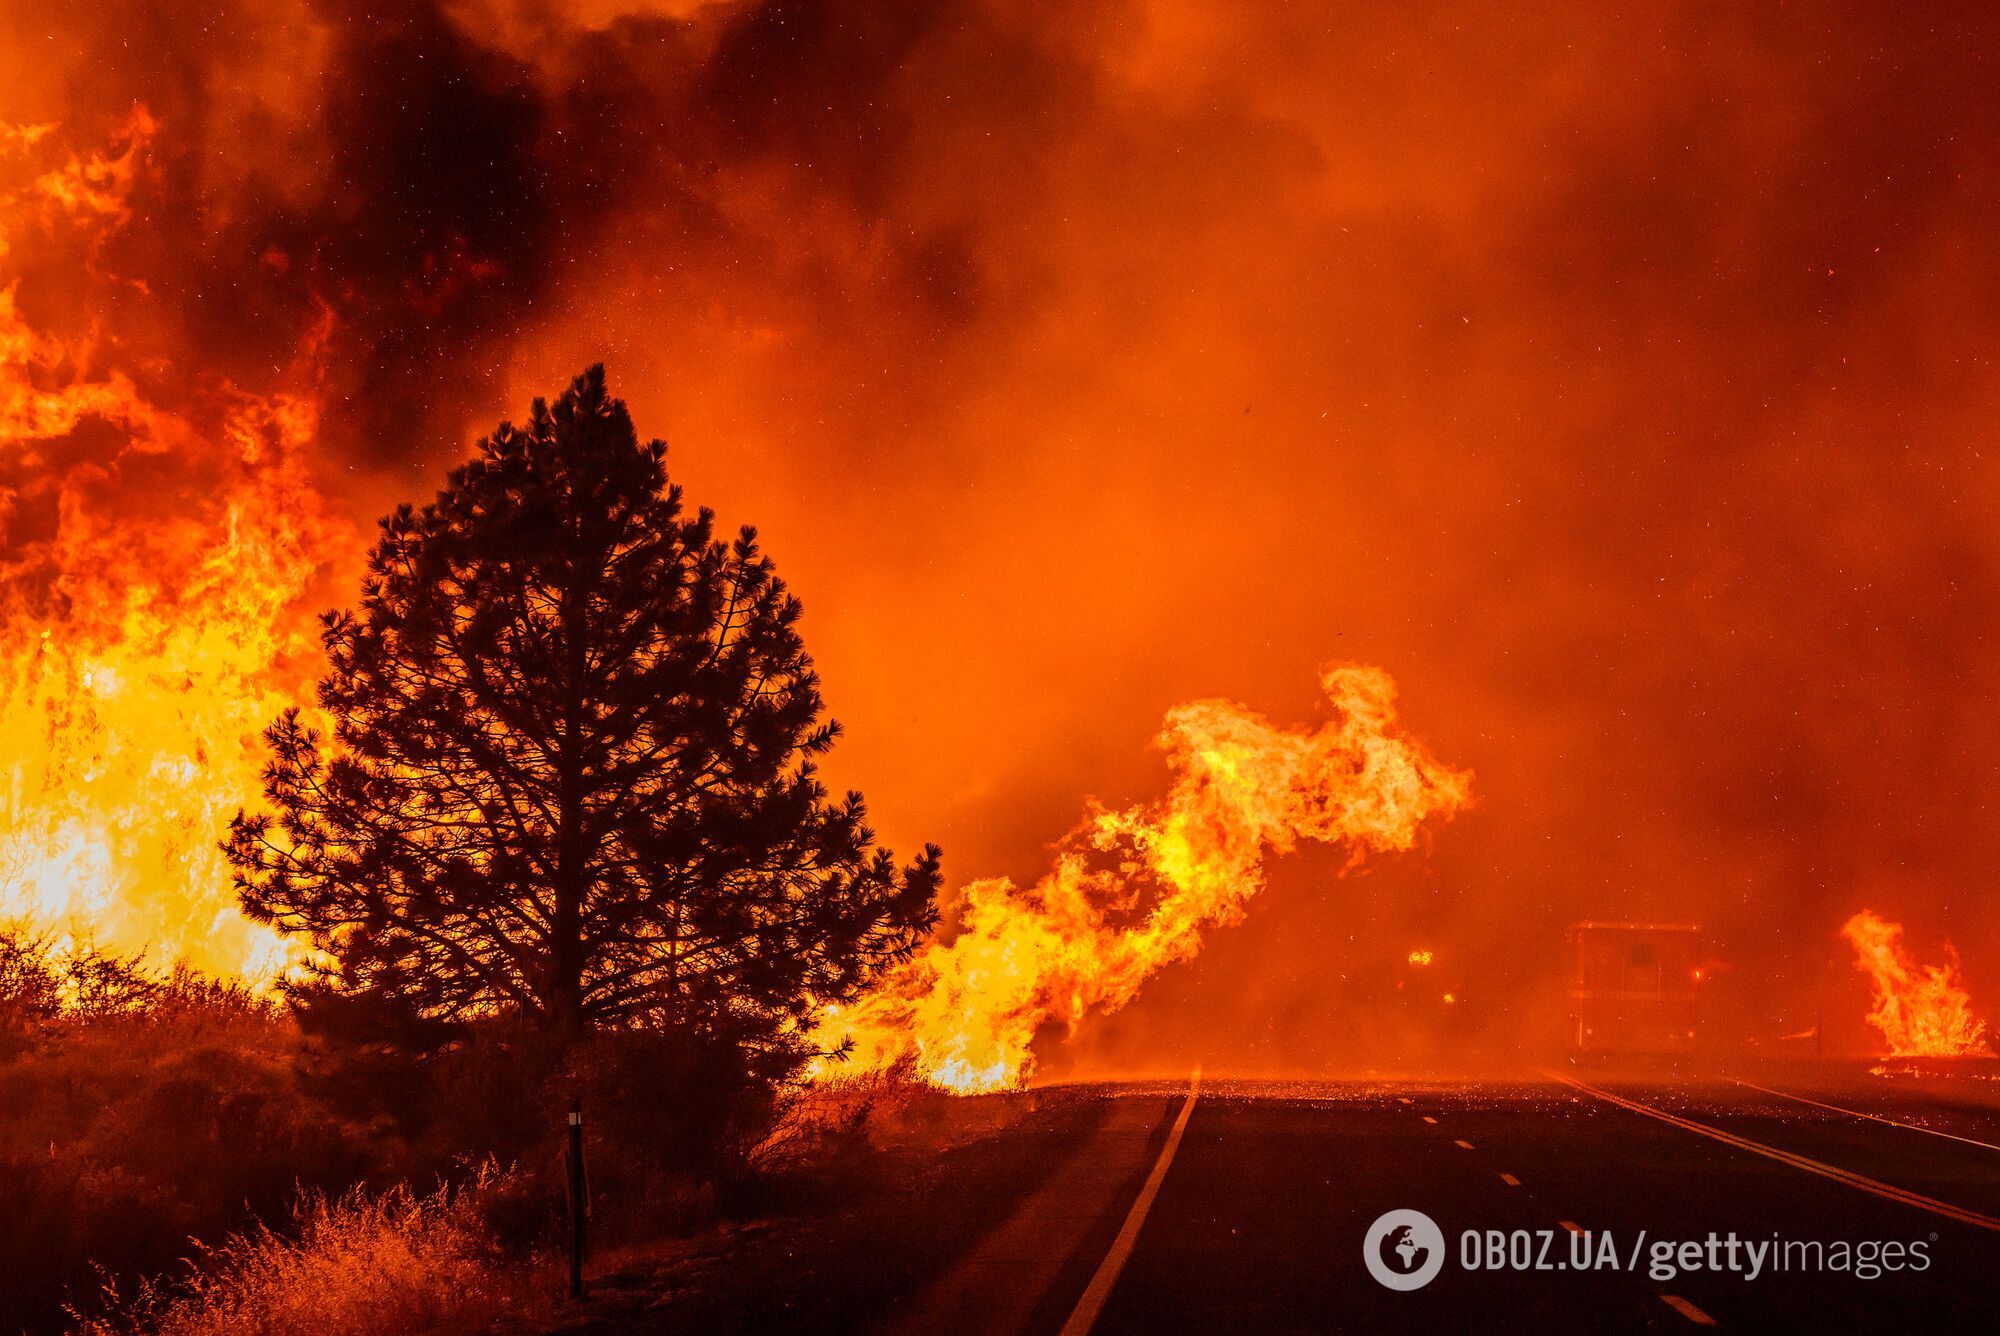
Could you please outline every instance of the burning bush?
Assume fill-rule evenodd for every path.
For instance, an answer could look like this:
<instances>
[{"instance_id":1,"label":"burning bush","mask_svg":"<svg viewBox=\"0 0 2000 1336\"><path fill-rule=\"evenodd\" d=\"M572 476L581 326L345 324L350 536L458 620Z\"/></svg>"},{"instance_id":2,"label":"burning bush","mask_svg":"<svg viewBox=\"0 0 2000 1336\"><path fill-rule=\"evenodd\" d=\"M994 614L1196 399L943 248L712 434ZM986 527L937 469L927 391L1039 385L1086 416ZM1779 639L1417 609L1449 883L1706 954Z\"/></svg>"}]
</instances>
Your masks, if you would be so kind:
<instances>
[{"instance_id":1,"label":"burning bush","mask_svg":"<svg viewBox=\"0 0 2000 1336\"><path fill-rule=\"evenodd\" d=\"M1856 951L1857 967L1869 975L1874 991L1874 1004L1867 1019L1885 1037L1893 1057L1961 1057L1992 1056L1985 1024L1971 1013L1969 995L1960 980L1956 953L1947 942L1945 963L1931 967L1911 961L1902 944L1903 927L1865 909L1848 920L1842 931Z\"/></svg>"},{"instance_id":2,"label":"burning bush","mask_svg":"<svg viewBox=\"0 0 2000 1336\"><path fill-rule=\"evenodd\" d=\"M1002 878L973 882L962 893L959 931L897 966L851 1006L828 1006L819 1018L815 1041L861 1070L907 1062L927 1082L965 1094L1014 1087L1033 1071L1036 1034L1051 1020L1073 1024L1089 1010L1113 1011L1129 1002L1152 973L1195 954L1207 929L1238 922L1263 884L1265 859L1313 840L1345 847L1354 865L1371 852L1408 849L1427 818L1447 819L1467 804L1471 776L1442 764L1398 725L1393 680L1379 668L1336 664L1321 675L1333 716L1316 729L1285 729L1231 701L1197 701L1173 708L1160 735L1175 774L1164 800L1119 811L1097 811L1075 834L1052 872L1027 889ZM815 1065L821 1077L844 1074L849 1064L834 1058Z\"/></svg>"}]
</instances>

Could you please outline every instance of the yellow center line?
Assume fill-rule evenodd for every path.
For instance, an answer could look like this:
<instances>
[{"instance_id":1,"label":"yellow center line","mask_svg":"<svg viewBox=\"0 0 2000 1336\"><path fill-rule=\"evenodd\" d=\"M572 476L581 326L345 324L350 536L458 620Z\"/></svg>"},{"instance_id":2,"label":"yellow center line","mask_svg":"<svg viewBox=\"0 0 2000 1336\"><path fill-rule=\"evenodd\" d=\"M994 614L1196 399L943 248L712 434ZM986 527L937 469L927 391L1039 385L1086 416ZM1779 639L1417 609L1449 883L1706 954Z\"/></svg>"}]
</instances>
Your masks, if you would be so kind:
<instances>
[{"instance_id":1,"label":"yellow center line","mask_svg":"<svg viewBox=\"0 0 2000 1336\"><path fill-rule=\"evenodd\" d=\"M1734 1083L1760 1092L1811 1106L1934 1136L1990 1150L2000 1151L2000 1146L1991 1143L1824 1102L1734 1078L1728 1078Z\"/></svg>"},{"instance_id":2,"label":"yellow center line","mask_svg":"<svg viewBox=\"0 0 2000 1336\"><path fill-rule=\"evenodd\" d=\"M2000 1220L1795 1153L1779 1149L1609 1093L1545 1068L1541 1074L1600 1100L1732 1146L1847 1185L1896 1203L1912 1206L1954 1221L2000 1233Z\"/></svg>"},{"instance_id":3,"label":"yellow center line","mask_svg":"<svg viewBox=\"0 0 2000 1336\"><path fill-rule=\"evenodd\" d=\"M1119 1232L1061 1331L1060 1336L1087 1336L1094 1325L1135 1245L1141 1229L1182 1139L1199 1091L1200 1071L1196 1069L1191 1078L1188 1093L1159 1156L1128 1213Z\"/></svg>"}]
</instances>

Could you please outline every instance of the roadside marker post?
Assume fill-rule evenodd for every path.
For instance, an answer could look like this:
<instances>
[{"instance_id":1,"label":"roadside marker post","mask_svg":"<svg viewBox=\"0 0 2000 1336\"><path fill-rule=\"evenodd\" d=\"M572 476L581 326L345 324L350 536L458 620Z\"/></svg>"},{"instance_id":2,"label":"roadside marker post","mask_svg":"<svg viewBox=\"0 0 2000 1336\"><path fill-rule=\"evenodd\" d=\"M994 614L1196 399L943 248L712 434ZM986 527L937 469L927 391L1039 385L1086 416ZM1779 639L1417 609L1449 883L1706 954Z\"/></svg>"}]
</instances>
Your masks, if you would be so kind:
<instances>
[{"instance_id":1,"label":"roadside marker post","mask_svg":"<svg viewBox=\"0 0 2000 1336\"><path fill-rule=\"evenodd\" d=\"M584 1266L587 1243L588 1199L583 1154L583 1117L579 1100L573 1100L568 1117L567 1172L567 1208L570 1238L569 1275L569 1291L571 1299L580 1300L585 1297Z\"/></svg>"}]
</instances>

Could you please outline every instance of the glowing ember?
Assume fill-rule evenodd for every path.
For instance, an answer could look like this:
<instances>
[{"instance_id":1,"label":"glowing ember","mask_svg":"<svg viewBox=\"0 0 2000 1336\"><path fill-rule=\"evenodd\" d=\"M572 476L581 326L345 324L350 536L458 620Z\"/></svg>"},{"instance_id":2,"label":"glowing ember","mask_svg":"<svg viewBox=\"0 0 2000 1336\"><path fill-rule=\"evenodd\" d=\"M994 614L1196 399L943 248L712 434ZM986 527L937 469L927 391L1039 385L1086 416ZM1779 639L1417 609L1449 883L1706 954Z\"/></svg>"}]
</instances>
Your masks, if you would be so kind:
<instances>
[{"instance_id":1,"label":"glowing ember","mask_svg":"<svg viewBox=\"0 0 2000 1336\"><path fill-rule=\"evenodd\" d=\"M1089 817L1049 874L1025 890L1002 878L976 882L963 890L958 934L927 948L850 1007L827 1010L812 1038L825 1049L852 1042L849 1062L821 1061L819 1074L882 1067L911 1057L921 1078L961 1094L1016 1086L1032 1072L1035 1034L1049 1021L1073 1025L1089 1011L1111 1011L1130 1001L1151 973L1197 952L1204 928L1235 923L1264 882L1263 859L1309 840L1348 847L1356 864L1367 852L1408 849L1426 816L1448 816L1465 805L1470 776L1441 765L1396 726L1393 681L1380 669L1343 665L1323 674L1334 717L1317 730L1286 730L1233 703L1211 700L1182 705L1169 712L1161 738L1176 777L1164 802Z\"/></svg>"},{"instance_id":2,"label":"glowing ember","mask_svg":"<svg viewBox=\"0 0 2000 1336\"><path fill-rule=\"evenodd\" d=\"M1991 1055L1984 1024L1970 1013L1970 999L1959 978L1957 957L1947 942L1945 964L1927 967L1912 963L1902 947L1902 927L1864 909L1847 921L1842 931L1856 951L1857 967L1870 975L1876 1002L1867 1019L1884 1035L1893 1056L1955 1057Z\"/></svg>"},{"instance_id":3,"label":"glowing ember","mask_svg":"<svg viewBox=\"0 0 2000 1336\"><path fill-rule=\"evenodd\" d=\"M301 463L318 418L307 398L254 396L211 380L176 398L151 389L165 359L129 345L111 321L118 284L93 273L85 332L69 338L36 329L19 308L17 277L0 272L0 798L0 919L23 919L121 951L144 951L213 971L267 976L286 959L280 937L240 916L216 843L231 813L257 793L261 727L310 683L318 642L304 598L328 551L352 548L345 530L324 516ZM129 218L127 196L142 173L155 122L139 109L107 153L56 156L49 126L0 132L0 265L21 238L68 228L84 249Z\"/></svg>"}]
</instances>

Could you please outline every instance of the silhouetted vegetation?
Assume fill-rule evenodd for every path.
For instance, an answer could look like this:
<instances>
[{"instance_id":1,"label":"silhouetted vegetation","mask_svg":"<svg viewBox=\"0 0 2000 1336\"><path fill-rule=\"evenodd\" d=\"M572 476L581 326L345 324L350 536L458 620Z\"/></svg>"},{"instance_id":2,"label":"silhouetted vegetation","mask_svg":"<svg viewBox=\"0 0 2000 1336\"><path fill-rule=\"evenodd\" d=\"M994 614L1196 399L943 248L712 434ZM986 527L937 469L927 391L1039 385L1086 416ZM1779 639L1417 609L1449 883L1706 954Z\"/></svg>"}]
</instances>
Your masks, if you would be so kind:
<instances>
[{"instance_id":1,"label":"silhouetted vegetation","mask_svg":"<svg viewBox=\"0 0 2000 1336\"><path fill-rule=\"evenodd\" d=\"M404 506L384 521L359 609L325 618L329 671L318 689L328 735L294 709L270 728L269 812L239 815L227 846L248 913L311 939L321 957L292 995L308 1015L378 1038L435 1046L486 1022L536 1026L565 1044L588 1028L641 1031L735 1051L744 1079L769 1085L805 1057L799 1023L821 1004L850 997L878 968L905 955L933 922L937 850L901 869L873 843L859 794L831 801L814 766L836 737L797 628L801 612L747 527L725 543L707 510L687 514L658 440L644 446L596 367L522 427L503 424L422 511Z\"/></svg>"},{"instance_id":2,"label":"silhouetted vegetation","mask_svg":"<svg viewBox=\"0 0 2000 1336\"><path fill-rule=\"evenodd\" d=\"M392 1061L371 1074L352 1051L331 1049L304 1036L286 1011L239 987L18 931L0 930L0 1100L8 1110L0 1138L0 1329L93 1335L351 1332L355 1336L490 1330L497 1321L554 1317L560 1281L550 1256L560 1218L555 1176L560 1115L545 1109L539 1136L520 1136L518 1109L547 1105L546 1069L519 1060L525 1041L485 1032L418 1067ZM670 1036L617 1036L615 1044L578 1043L563 1071L594 1110L590 1131L595 1230L609 1269L606 1304L665 1285L675 1293L673 1313L746 1331L767 1318L810 1329L822 1313L853 1320L883 1301L883 1256L900 1283L932 1272L1038 1174L1087 1108L1059 1102L1033 1139L993 1139L1038 1106L1035 1097L956 1100L887 1072L758 1095L735 1074L704 1074L688 1064L723 1060L727 1049L677 1047ZM688 1121L734 1126L728 1165L691 1169L685 1149L714 1135ZM506 1167L467 1149L511 1137L523 1153ZM715 1108L685 1092L731 1088L754 1109Z\"/></svg>"},{"instance_id":3,"label":"silhouetted vegetation","mask_svg":"<svg viewBox=\"0 0 2000 1336\"><path fill-rule=\"evenodd\" d=\"M266 1218L285 1219L302 1186L341 1189L390 1159L380 1136L323 1106L304 1086L297 1030L275 1007L240 987L78 946L60 947L45 935L0 928L0 1139L0 1274L0 1330L45 1329L59 1318L65 1299L89 1300L103 1275L128 1279L173 1268L193 1237L216 1239Z\"/></svg>"},{"instance_id":4,"label":"silhouetted vegetation","mask_svg":"<svg viewBox=\"0 0 2000 1336\"><path fill-rule=\"evenodd\" d=\"M69 1302L92 1333L476 1329L526 1305L560 1220L558 1132L571 1098L588 1109L594 1221L609 1246L702 1227L763 1200L753 1148L838 1151L843 1137L796 1115L776 1142L818 1008L849 998L933 926L938 850L901 867L873 841L859 794L830 798L815 767L836 736L798 629L801 611L748 530L725 542L667 479L663 444L643 444L596 368L519 428L503 424L426 508L401 507L384 522L358 609L327 614L317 711L290 710L270 728L265 808L237 815L225 844L248 913L309 940L313 954L274 1000L250 989L17 932L0 935L0 1197L0 1250L15 1278L0 1296L0 1327L49 1328Z\"/></svg>"}]
</instances>

